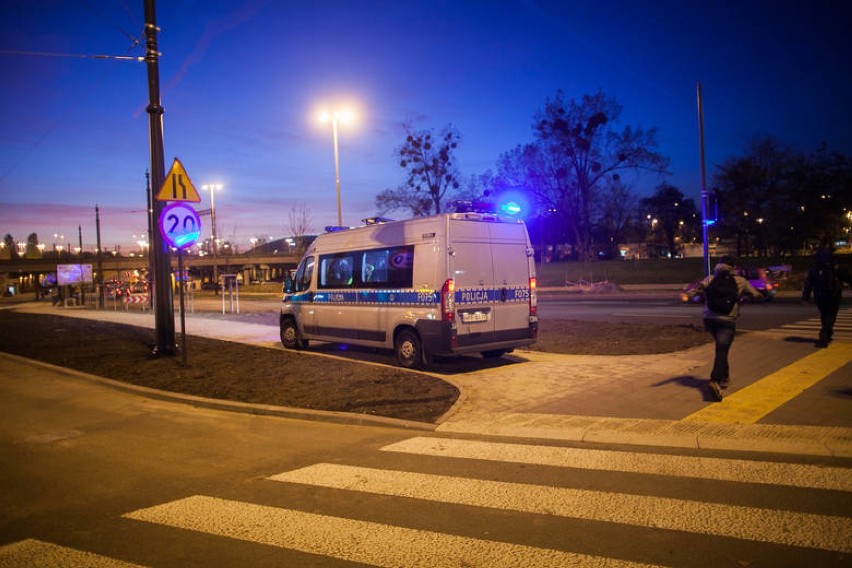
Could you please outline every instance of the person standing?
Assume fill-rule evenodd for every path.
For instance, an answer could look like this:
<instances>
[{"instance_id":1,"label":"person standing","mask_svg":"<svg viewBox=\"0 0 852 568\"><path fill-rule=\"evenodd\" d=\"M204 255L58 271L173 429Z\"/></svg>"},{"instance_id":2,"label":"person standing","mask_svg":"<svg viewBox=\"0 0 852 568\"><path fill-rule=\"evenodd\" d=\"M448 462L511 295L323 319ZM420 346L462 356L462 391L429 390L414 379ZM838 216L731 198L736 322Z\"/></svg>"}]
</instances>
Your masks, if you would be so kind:
<instances>
[{"instance_id":1,"label":"person standing","mask_svg":"<svg viewBox=\"0 0 852 568\"><path fill-rule=\"evenodd\" d=\"M690 299L702 295L704 299L704 327L713 338L715 345L715 355L709 385L711 392L719 402L723 397L722 390L730 386L729 352L736 333L736 326L740 311L740 299L746 296L762 300L762 294L758 291L744 278L736 273L736 260L730 256L724 256L716 265L712 274L703 279L697 286L684 292L685 299Z\"/></svg>"},{"instance_id":2,"label":"person standing","mask_svg":"<svg viewBox=\"0 0 852 568\"><path fill-rule=\"evenodd\" d=\"M823 248L816 253L813 265L810 268L804 282L802 297L802 302L809 302L812 292L820 313L821 327L815 346L819 348L825 348L831 342L834 328L842 298L842 289L844 281L852 286L852 279L847 271L835 261L830 250Z\"/></svg>"}]
</instances>

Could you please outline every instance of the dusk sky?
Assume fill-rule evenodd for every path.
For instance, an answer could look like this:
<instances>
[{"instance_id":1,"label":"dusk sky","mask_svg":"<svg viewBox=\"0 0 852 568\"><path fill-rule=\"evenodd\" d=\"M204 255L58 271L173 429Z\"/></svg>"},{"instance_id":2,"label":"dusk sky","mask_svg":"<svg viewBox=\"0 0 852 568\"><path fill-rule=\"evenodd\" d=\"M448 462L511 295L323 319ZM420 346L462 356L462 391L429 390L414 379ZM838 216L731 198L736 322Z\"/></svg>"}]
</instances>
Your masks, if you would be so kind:
<instances>
[{"instance_id":1,"label":"dusk sky","mask_svg":"<svg viewBox=\"0 0 852 568\"><path fill-rule=\"evenodd\" d=\"M830 150L852 155L851 4L839 1L543 0L436 0L426 1L160 0L157 5L166 167L178 156L203 199L197 209L209 208L209 195L200 186L219 182L224 188L215 198L218 233L246 251L251 237L288 236L290 209L306 206L316 233L337 220L331 127L316 120L322 106L351 105L358 119L340 128L340 173L344 225L375 215L374 196L405 181L394 152L404 140L403 123L438 131L451 122L462 135L456 158L463 178L493 169L501 153L533 140L532 117L561 88L568 100L602 90L624 106L619 126L657 127L658 150L670 159L670 177L637 177L633 188L644 196L663 180L698 198L700 183L696 82L703 83L707 180L725 158L740 154L756 135L768 135L807 153L825 142ZM149 165L146 65L142 62L74 57L80 55L144 55L143 0L1 0L0 15L0 236L10 233L20 242L34 231L49 247L59 233L74 246L81 225L85 250L95 249L95 205L100 205L103 248L130 252L146 229L145 172ZM399 210L388 216L406 218Z\"/></svg>"}]
</instances>

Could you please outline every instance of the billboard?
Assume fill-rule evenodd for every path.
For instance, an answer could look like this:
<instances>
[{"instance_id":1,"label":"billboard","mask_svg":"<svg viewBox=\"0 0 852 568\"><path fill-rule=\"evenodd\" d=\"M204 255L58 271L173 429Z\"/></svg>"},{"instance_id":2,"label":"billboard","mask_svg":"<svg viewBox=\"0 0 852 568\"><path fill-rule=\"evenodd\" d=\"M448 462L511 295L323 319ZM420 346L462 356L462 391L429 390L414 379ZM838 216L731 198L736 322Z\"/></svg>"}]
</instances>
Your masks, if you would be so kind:
<instances>
[{"instance_id":1,"label":"billboard","mask_svg":"<svg viewBox=\"0 0 852 568\"><path fill-rule=\"evenodd\" d=\"M57 267L57 279L59 285L70 285L86 283L93 284L92 268L92 264L59 264Z\"/></svg>"}]
</instances>

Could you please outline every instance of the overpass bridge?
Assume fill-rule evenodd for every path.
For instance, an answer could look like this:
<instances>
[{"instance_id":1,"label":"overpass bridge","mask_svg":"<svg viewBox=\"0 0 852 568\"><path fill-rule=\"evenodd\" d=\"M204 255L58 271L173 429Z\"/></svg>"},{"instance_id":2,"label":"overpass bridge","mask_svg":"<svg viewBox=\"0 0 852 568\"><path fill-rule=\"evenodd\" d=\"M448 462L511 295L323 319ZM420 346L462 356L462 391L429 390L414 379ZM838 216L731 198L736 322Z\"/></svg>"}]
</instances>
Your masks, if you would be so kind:
<instances>
[{"instance_id":1,"label":"overpass bridge","mask_svg":"<svg viewBox=\"0 0 852 568\"><path fill-rule=\"evenodd\" d=\"M145 276L149 269L150 258L146 256L117 256L110 254L103 254L100 259L95 254L87 253L81 255L62 255L58 258L53 257L37 258L17 258L0 260L0 281L5 294L11 285L17 294L35 290L48 274L56 274L58 265L67 264L91 264L94 279L98 281L98 271L102 269L104 281L113 280L134 280ZM251 255L223 255L215 259L210 255L200 256L183 255L184 268L195 281L202 282L212 281L214 264L220 274L238 274L244 282L281 280L287 271L296 267L301 257L300 255L262 254ZM177 272L178 260L176 254L171 254L171 264L173 272Z\"/></svg>"}]
</instances>

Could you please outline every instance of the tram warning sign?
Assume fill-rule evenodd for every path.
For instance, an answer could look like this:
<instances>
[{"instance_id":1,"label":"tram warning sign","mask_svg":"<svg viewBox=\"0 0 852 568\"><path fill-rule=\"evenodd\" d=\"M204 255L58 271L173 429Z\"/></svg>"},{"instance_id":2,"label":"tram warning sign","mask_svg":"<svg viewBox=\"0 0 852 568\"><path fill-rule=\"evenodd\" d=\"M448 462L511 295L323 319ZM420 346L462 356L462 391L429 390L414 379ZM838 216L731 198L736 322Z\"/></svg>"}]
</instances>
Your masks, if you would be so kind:
<instances>
[{"instance_id":1,"label":"tram warning sign","mask_svg":"<svg viewBox=\"0 0 852 568\"><path fill-rule=\"evenodd\" d=\"M165 178L156 198L159 201L196 202L201 202L200 196L190 179L184 167L179 159L175 158L172 166Z\"/></svg>"}]
</instances>

